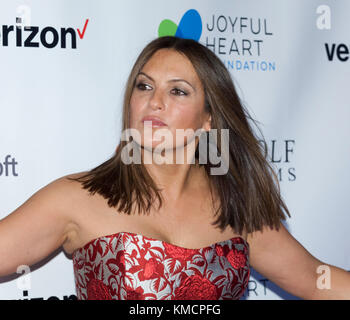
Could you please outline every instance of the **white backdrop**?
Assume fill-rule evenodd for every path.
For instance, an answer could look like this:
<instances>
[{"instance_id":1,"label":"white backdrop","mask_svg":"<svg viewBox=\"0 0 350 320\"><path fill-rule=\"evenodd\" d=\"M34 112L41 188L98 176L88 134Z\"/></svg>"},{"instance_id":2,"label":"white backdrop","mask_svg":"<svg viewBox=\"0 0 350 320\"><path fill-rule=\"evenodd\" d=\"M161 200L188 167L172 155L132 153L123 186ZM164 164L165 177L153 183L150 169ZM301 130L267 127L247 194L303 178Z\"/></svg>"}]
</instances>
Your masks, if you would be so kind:
<instances>
[{"instance_id":1,"label":"white backdrop","mask_svg":"<svg viewBox=\"0 0 350 320\"><path fill-rule=\"evenodd\" d=\"M178 24L188 10L195 9L201 17L202 29L199 41L213 50L224 62L234 79L239 96L252 115L259 121L269 148L271 160L279 176L283 196L293 217L285 223L290 232L312 254L322 261L350 270L350 218L348 206L350 149L348 140L350 131L349 84L350 69L348 32L350 25L347 15L350 11L350 2L346 0L331 1L321 0L236 0L226 1L180 0L173 2L153 0L151 4L141 1L35 0L31 1L1 0L0 5L0 59L1 63L0 92L0 219L12 212L39 189L61 176L90 169L111 157L120 138L121 105L124 86L130 69L141 49L151 40L157 37L159 24L166 18ZM72 261L60 250L34 267L27 278L11 276L0 279L0 299L68 298L75 294ZM244 299L296 299L253 270ZM72 28L76 38L76 48L72 48L71 36L67 36L66 48L61 45L61 28ZM28 37L29 31L22 31L22 40L18 37L21 23L37 27L38 33L30 44ZM58 37L56 46L49 48L49 44L55 42L55 31ZM7 33L11 25L15 31Z\"/></svg>"}]
</instances>

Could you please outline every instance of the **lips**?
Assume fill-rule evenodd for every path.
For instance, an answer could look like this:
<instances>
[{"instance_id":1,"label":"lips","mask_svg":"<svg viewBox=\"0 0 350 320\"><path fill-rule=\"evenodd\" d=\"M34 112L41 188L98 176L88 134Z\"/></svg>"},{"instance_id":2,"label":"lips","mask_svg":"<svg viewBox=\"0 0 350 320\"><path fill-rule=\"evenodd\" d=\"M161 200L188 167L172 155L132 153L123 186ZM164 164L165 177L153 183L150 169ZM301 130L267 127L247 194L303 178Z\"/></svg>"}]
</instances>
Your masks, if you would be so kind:
<instances>
[{"instance_id":1,"label":"lips","mask_svg":"<svg viewBox=\"0 0 350 320\"><path fill-rule=\"evenodd\" d=\"M147 116L142 119L143 124L146 121L152 121L152 126L166 126L166 125L162 120L157 117L151 116Z\"/></svg>"}]
</instances>

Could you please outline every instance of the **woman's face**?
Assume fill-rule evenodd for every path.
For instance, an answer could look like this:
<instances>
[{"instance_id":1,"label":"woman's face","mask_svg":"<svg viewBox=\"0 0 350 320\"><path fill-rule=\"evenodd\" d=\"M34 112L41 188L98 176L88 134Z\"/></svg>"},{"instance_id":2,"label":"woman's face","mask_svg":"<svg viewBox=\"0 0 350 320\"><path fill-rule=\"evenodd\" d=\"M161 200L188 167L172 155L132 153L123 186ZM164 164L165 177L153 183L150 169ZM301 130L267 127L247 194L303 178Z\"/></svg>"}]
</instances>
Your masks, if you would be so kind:
<instances>
[{"instance_id":1,"label":"woman's face","mask_svg":"<svg viewBox=\"0 0 350 320\"><path fill-rule=\"evenodd\" d=\"M156 139L159 134L165 132L167 135L162 146L166 145L165 149L178 148L182 148L193 140L189 138L194 136L194 134L187 135L187 138L180 134L181 139L176 139L176 133L181 133L181 129L192 129L193 133L202 128L207 131L210 129L210 115L204 111L205 96L203 87L201 82L191 63L188 58L174 50L168 49L159 49L148 61L137 76L130 102L130 128L134 128L140 133L141 141L136 141L142 146L148 149L152 149L162 142ZM152 126L142 120L146 116L159 118L166 126ZM151 135L145 134L145 130L151 131Z\"/></svg>"}]
</instances>

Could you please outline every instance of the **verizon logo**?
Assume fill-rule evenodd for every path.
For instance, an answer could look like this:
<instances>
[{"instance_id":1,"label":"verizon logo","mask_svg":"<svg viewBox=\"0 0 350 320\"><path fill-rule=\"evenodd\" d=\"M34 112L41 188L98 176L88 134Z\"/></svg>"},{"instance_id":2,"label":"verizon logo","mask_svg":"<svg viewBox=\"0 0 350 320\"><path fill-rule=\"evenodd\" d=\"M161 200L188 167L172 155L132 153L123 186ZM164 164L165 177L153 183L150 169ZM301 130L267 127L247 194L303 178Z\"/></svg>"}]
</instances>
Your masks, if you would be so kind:
<instances>
[{"instance_id":1,"label":"verizon logo","mask_svg":"<svg viewBox=\"0 0 350 320\"><path fill-rule=\"evenodd\" d=\"M331 61L335 60L335 57L342 62L344 62L348 60L349 58L349 49L346 44L340 43L342 44L334 44L336 43L331 44L331 46L327 43L325 43L325 48L327 57L329 61Z\"/></svg>"},{"instance_id":2,"label":"verizon logo","mask_svg":"<svg viewBox=\"0 0 350 320\"><path fill-rule=\"evenodd\" d=\"M71 27L57 29L51 26L47 26L41 29L39 26L22 26L22 18L16 16L16 25L1 25L0 44L5 47L9 46L9 42L14 41L16 47L22 47L37 48L41 46L51 49L56 47L65 48L77 49L77 38L83 39L86 33L88 23L90 19L86 19L83 28L80 30L79 28L75 29Z\"/></svg>"}]
</instances>

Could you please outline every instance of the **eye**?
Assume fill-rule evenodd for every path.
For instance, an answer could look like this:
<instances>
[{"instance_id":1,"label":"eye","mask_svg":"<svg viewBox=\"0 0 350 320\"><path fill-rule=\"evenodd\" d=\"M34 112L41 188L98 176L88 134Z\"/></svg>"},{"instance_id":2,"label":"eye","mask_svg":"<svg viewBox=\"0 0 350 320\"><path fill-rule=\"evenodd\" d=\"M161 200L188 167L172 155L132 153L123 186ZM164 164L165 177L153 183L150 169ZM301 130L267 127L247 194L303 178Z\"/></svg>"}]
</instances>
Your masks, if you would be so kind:
<instances>
[{"instance_id":1,"label":"eye","mask_svg":"<svg viewBox=\"0 0 350 320\"><path fill-rule=\"evenodd\" d=\"M140 82L136 84L135 87L140 90L150 90L146 88L151 88L150 86L142 82Z\"/></svg>"},{"instance_id":2,"label":"eye","mask_svg":"<svg viewBox=\"0 0 350 320\"><path fill-rule=\"evenodd\" d=\"M185 96L188 95L188 93L180 89L176 88L175 88L171 91L176 95L180 95L178 96L185 95Z\"/></svg>"}]
</instances>

